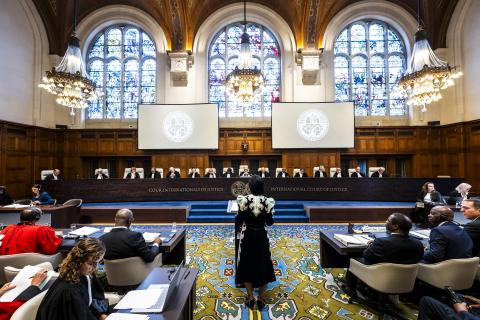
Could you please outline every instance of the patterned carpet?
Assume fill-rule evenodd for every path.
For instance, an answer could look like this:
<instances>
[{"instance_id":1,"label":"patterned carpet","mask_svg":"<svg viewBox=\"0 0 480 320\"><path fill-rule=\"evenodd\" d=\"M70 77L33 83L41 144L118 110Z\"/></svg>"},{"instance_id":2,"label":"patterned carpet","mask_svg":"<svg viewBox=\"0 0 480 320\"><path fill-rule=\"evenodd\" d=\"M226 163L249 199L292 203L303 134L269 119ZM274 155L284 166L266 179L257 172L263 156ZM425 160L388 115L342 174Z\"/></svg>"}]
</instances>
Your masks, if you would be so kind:
<instances>
[{"instance_id":1,"label":"patterned carpet","mask_svg":"<svg viewBox=\"0 0 480 320\"><path fill-rule=\"evenodd\" d=\"M267 306L261 313L257 311L252 312L244 306L246 291L235 287L234 280L234 238L232 225L195 226L187 225L187 262L190 267L198 268L200 273L197 282L197 307L195 311L195 319L203 320L220 319L228 320L249 319L298 319L303 320L312 319L379 319L374 311L358 305L348 303L348 298L335 283L334 278L343 275L345 269L322 269L319 265L319 231L323 229L335 229L346 231L346 225L274 225L268 229L273 260L277 281L268 285L266 297Z\"/></svg>"}]
</instances>

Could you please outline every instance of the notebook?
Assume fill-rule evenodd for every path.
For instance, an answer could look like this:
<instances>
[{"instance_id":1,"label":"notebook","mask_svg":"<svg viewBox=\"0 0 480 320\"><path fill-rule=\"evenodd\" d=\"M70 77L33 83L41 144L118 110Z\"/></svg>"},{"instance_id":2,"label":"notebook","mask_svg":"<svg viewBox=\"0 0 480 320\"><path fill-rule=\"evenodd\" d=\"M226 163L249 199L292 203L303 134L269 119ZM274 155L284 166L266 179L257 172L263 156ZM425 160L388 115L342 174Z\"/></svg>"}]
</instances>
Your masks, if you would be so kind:
<instances>
[{"instance_id":1,"label":"notebook","mask_svg":"<svg viewBox=\"0 0 480 320\"><path fill-rule=\"evenodd\" d=\"M41 267L27 265L19 271L19 272L12 281L11 284L16 287L8 291L0 298L0 302L11 302L17 298L23 291L31 285L31 280L34 275L42 269ZM51 270L47 272L47 276L44 280L39 286L40 291L56 273Z\"/></svg>"}]
</instances>

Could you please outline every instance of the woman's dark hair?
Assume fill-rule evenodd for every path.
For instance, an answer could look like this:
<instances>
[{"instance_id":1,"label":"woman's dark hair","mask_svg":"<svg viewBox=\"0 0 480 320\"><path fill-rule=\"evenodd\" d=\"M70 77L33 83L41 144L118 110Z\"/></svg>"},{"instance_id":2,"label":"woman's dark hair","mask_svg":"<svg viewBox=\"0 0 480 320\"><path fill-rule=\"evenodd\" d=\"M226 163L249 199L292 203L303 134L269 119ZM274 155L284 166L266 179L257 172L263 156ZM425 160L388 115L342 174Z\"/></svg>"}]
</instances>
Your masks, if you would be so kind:
<instances>
[{"instance_id":1,"label":"woman's dark hair","mask_svg":"<svg viewBox=\"0 0 480 320\"><path fill-rule=\"evenodd\" d=\"M257 175L253 175L249 180L248 184L251 194L256 195L263 195L264 191L264 183L263 179L259 176Z\"/></svg>"},{"instance_id":2,"label":"woman's dark hair","mask_svg":"<svg viewBox=\"0 0 480 320\"><path fill-rule=\"evenodd\" d=\"M32 188L36 188L40 191L42 188L43 187L39 184L34 184L32 187Z\"/></svg>"},{"instance_id":3,"label":"woman's dark hair","mask_svg":"<svg viewBox=\"0 0 480 320\"><path fill-rule=\"evenodd\" d=\"M428 185L431 184L434 186L434 191L435 189L435 187L433 182L425 182L422 187L422 191L427 192L428 192Z\"/></svg>"}]
</instances>

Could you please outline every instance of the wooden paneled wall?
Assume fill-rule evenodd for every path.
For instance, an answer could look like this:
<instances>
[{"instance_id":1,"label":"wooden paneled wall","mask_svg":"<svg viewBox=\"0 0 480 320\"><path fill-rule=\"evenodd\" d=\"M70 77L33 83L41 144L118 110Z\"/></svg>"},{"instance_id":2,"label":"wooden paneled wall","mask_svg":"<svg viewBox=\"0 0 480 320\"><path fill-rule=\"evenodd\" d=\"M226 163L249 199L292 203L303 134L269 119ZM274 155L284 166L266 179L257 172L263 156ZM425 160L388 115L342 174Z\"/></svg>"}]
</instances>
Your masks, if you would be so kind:
<instances>
[{"instance_id":1,"label":"wooden paneled wall","mask_svg":"<svg viewBox=\"0 0 480 320\"><path fill-rule=\"evenodd\" d=\"M59 167L66 179L89 178L90 169L86 167L85 161L93 159L103 163L107 160L116 159L118 163L117 173L123 172L124 164L128 161L141 164L146 163L166 169L171 166L179 167L182 171L182 176L186 176L188 168L195 167L202 169L212 166L212 159L224 159L226 164L230 159L237 159L246 164L247 159L258 159L261 166L266 166L267 159L276 159L279 166L286 167L290 173L296 168L305 168L310 175L314 166L322 164L328 167L339 166L342 158L350 159L352 164L357 158L368 159L368 166L374 166L377 158L387 159L387 166L394 167L395 159L401 157L408 160L406 175L413 177L430 177L440 175L448 175L454 177L464 177L473 184L476 191L480 191L480 120L477 121L438 127L363 127L355 129L355 148L346 149L298 150L272 150L271 129L220 129L219 150L165 151L137 150L137 131L130 129L66 130L41 128L4 122L0 122L0 185L7 185L9 193L18 198L29 194L31 184L40 178L40 170ZM241 147L248 143L248 151ZM394 172L394 168L386 168Z\"/></svg>"}]
</instances>

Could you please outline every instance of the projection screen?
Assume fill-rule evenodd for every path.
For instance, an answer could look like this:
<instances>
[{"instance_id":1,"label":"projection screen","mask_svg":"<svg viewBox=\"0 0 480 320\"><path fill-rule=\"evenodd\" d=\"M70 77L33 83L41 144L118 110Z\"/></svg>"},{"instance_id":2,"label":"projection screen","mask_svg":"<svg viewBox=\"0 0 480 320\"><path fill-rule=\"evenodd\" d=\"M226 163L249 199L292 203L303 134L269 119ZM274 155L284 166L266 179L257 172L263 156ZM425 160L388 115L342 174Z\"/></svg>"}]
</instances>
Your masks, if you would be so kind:
<instances>
[{"instance_id":1,"label":"projection screen","mask_svg":"<svg viewBox=\"0 0 480 320\"><path fill-rule=\"evenodd\" d=\"M158 104L154 105L139 105L138 110L138 149L218 149L218 108L217 104L211 104L161 105Z\"/></svg>"},{"instance_id":2,"label":"projection screen","mask_svg":"<svg viewBox=\"0 0 480 320\"><path fill-rule=\"evenodd\" d=\"M272 148L350 148L354 147L354 109L353 102L329 103L272 103Z\"/></svg>"}]
</instances>

